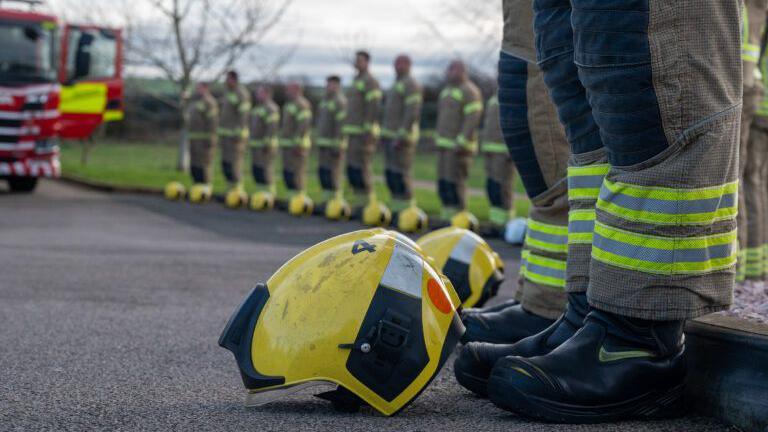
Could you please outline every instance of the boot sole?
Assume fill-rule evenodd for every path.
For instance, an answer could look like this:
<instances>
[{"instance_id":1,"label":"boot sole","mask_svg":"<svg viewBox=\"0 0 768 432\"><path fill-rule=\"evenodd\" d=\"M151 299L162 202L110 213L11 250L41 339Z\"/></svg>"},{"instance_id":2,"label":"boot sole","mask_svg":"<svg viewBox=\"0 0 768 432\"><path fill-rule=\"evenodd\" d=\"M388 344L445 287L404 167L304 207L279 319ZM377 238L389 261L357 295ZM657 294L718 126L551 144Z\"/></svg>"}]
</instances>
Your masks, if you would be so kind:
<instances>
[{"instance_id":1,"label":"boot sole","mask_svg":"<svg viewBox=\"0 0 768 432\"><path fill-rule=\"evenodd\" d=\"M653 392L628 400L613 404L592 406L565 404L544 399L524 394L515 388L503 377L492 375L488 382L488 393L491 400L496 406L506 410L531 419L554 423L583 424L613 422L632 419L647 420L676 418L685 414L685 409L682 402L684 383L670 389Z\"/></svg>"}]
</instances>

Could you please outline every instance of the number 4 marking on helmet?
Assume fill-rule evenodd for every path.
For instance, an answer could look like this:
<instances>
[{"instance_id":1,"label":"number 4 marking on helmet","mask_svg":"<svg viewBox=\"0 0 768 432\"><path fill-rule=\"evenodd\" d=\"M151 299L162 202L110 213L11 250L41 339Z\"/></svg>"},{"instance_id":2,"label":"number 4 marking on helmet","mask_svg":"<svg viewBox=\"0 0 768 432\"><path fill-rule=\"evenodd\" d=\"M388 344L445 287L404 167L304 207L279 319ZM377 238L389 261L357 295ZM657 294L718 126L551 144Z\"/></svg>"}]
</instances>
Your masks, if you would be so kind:
<instances>
[{"instance_id":1,"label":"number 4 marking on helmet","mask_svg":"<svg viewBox=\"0 0 768 432\"><path fill-rule=\"evenodd\" d=\"M376 251L376 246L369 243L363 240L357 240L353 245L352 251L351 251L353 255L366 251L367 252L372 253Z\"/></svg>"}]
</instances>

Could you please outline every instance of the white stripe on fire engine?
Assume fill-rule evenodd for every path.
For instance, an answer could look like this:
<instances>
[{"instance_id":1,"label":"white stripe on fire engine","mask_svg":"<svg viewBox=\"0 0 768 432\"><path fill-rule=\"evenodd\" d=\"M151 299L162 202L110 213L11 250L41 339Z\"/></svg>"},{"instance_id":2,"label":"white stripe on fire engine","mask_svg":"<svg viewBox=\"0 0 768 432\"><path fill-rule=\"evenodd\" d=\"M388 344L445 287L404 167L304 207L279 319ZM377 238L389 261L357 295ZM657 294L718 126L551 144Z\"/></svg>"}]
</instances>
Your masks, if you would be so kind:
<instances>
[{"instance_id":1,"label":"white stripe on fire engine","mask_svg":"<svg viewBox=\"0 0 768 432\"><path fill-rule=\"evenodd\" d=\"M58 84L43 84L39 85L31 85L19 88L12 88L4 87L0 86L0 96L22 96L42 94L46 94L56 92L58 92L60 87Z\"/></svg>"},{"instance_id":2,"label":"white stripe on fire engine","mask_svg":"<svg viewBox=\"0 0 768 432\"><path fill-rule=\"evenodd\" d=\"M36 135L40 133L40 128L36 126L34 127L21 127L17 128L5 127L0 127L0 135L13 136L17 136Z\"/></svg>"},{"instance_id":3,"label":"white stripe on fire engine","mask_svg":"<svg viewBox=\"0 0 768 432\"><path fill-rule=\"evenodd\" d=\"M0 143L0 150L12 151L25 150L29 150L34 149L35 145L35 141L21 141L17 143Z\"/></svg>"},{"instance_id":4,"label":"white stripe on fire engine","mask_svg":"<svg viewBox=\"0 0 768 432\"><path fill-rule=\"evenodd\" d=\"M55 109L50 110L22 111L0 111L0 119L5 120L18 120L41 119L54 119L60 115L59 111Z\"/></svg>"}]
</instances>

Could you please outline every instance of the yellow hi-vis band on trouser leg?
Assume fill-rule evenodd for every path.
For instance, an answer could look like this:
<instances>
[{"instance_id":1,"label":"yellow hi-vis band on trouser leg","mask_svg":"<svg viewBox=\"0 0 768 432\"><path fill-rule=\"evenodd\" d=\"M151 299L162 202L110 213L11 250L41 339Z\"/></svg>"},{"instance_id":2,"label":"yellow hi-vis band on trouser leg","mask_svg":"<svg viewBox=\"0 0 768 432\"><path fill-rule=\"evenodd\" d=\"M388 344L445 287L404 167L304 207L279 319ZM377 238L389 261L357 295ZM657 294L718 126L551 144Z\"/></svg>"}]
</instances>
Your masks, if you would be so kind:
<instances>
[{"instance_id":1,"label":"yellow hi-vis band on trouser leg","mask_svg":"<svg viewBox=\"0 0 768 432\"><path fill-rule=\"evenodd\" d=\"M697 237L665 237L641 234L609 226L597 221L595 225L592 255L592 259L617 267L648 273L664 275L696 275L726 269L734 265L737 257L736 230L720 234Z\"/></svg>"},{"instance_id":2,"label":"yellow hi-vis band on trouser leg","mask_svg":"<svg viewBox=\"0 0 768 432\"><path fill-rule=\"evenodd\" d=\"M756 248L747 248L745 252L746 256L745 277L753 279L763 277L764 264L763 247L758 247Z\"/></svg>"},{"instance_id":3,"label":"yellow hi-vis band on trouser leg","mask_svg":"<svg viewBox=\"0 0 768 432\"><path fill-rule=\"evenodd\" d=\"M527 228L525 244L532 248L554 253L567 253L568 249L568 227L564 226L545 223L529 218L527 224Z\"/></svg>"},{"instance_id":4,"label":"yellow hi-vis band on trouser leg","mask_svg":"<svg viewBox=\"0 0 768 432\"><path fill-rule=\"evenodd\" d=\"M566 261L542 256L527 250L523 250L521 257L521 264L520 275L525 279L534 283L562 289L565 289L566 281Z\"/></svg>"},{"instance_id":5,"label":"yellow hi-vis band on trouser leg","mask_svg":"<svg viewBox=\"0 0 768 432\"><path fill-rule=\"evenodd\" d=\"M569 244L591 244L593 240L593 236L596 214L594 209L569 210L568 241Z\"/></svg>"},{"instance_id":6,"label":"yellow hi-vis band on trouser leg","mask_svg":"<svg viewBox=\"0 0 768 432\"><path fill-rule=\"evenodd\" d=\"M568 180L568 194L569 200L594 200L598 198L605 177L610 169L610 164L592 164L594 165L576 166L572 166L568 168L567 178Z\"/></svg>"}]
</instances>

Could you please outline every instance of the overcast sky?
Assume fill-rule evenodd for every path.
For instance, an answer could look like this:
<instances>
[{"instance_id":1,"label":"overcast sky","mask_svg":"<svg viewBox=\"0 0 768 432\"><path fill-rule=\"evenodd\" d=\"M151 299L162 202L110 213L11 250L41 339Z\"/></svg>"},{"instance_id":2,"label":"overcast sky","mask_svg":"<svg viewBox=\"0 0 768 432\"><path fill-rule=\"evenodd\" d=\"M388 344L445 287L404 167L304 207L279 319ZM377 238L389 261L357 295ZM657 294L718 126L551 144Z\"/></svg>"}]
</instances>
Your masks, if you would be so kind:
<instances>
[{"instance_id":1,"label":"overcast sky","mask_svg":"<svg viewBox=\"0 0 768 432\"><path fill-rule=\"evenodd\" d=\"M392 80L391 60L399 52L409 52L415 59L415 73L422 77L442 72L445 61L457 55L471 57L477 53L489 50L488 44L493 44L491 51L498 46L498 38L491 36L491 42L479 35L477 29L450 16L441 5L452 0L295 0L285 18L266 40L264 50L259 54L269 56L288 51L294 52L289 62L280 69L280 74L286 76L306 76L317 82L331 72L347 77L352 73L351 67L342 60L358 45L368 48L374 56L374 72L386 83ZM81 20L79 11L114 3L110 0L48 0L48 8L63 13L71 20ZM500 29L501 16L499 0L480 0L499 4L498 16L483 17L486 32L492 34ZM246 58L238 66L245 78L258 77L253 65ZM486 57L471 60L480 68L492 73L494 59ZM139 11L138 16L150 16L154 13L149 7ZM445 37L439 39L430 28L428 21ZM141 1L130 1L134 11ZM454 0L459 4L476 0ZM129 73L146 73L129 69ZM76 8L67 7L74 4Z\"/></svg>"}]
</instances>

